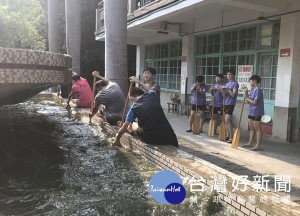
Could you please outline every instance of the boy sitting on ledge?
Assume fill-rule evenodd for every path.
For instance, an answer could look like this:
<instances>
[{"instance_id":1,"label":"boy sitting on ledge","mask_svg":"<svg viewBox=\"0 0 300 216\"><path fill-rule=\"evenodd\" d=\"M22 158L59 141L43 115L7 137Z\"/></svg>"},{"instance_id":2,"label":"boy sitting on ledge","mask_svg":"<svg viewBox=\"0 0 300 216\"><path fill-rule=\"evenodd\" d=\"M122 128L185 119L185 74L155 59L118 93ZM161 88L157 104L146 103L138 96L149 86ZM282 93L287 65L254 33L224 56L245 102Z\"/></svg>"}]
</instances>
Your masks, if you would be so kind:
<instances>
[{"instance_id":1,"label":"boy sitting on ledge","mask_svg":"<svg viewBox=\"0 0 300 216\"><path fill-rule=\"evenodd\" d=\"M116 137L116 140L113 145L120 145L120 139L127 129L130 133L138 135L145 143L159 145L172 145L178 147L178 143L177 138L174 132L165 115L161 106L156 98L156 93L153 89L145 93L144 91L134 86L130 92L130 99L133 103L133 104L128 112L125 122L120 128ZM138 120L138 124L133 122L136 117Z\"/></svg>"}]
</instances>

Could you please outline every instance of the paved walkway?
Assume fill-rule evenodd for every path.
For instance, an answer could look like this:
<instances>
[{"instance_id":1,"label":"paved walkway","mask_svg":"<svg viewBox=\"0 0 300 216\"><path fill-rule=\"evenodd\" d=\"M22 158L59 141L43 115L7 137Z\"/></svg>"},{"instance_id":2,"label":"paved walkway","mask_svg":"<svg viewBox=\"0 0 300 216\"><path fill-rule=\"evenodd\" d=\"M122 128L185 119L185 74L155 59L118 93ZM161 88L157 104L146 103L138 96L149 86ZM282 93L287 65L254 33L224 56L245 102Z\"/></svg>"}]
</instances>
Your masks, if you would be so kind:
<instances>
[{"instance_id":1,"label":"paved walkway","mask_svg":"<svg viewBox=\"0 0 300 216\"><path fill-rule=\"evenodd\" d=\"M208 123L204 124L203 132L199 135L195 135L191 133L187 133L186 130L188 127L188 120L187 116L178 115L166 112L166 115L176 134L180 140L180 149L231 172L238 175L248 175L251 181L253 175L269 175L273 177L276 175L291 175L291 192L292 200L296 202L300 203L300 143L288 143L282 140L269 136L263 136L262 145L263 151L256 152L240 147L238 150L231 148L231 145L225 142L219 141L217 136L213 138L207 136ZM241 131L240 146L247 143L249 136L249 131ZM274 180L270 180L270 186L274 184Z\"/></svg>"}]
</instances>

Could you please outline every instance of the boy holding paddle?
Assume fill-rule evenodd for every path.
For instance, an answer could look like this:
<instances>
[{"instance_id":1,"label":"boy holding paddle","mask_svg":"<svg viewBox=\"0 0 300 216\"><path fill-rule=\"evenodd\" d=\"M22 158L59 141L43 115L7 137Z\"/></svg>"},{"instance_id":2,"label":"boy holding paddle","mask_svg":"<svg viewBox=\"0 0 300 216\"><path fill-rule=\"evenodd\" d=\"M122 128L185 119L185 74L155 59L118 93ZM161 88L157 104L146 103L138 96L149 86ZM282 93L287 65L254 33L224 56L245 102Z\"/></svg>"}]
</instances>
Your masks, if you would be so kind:
<instances>
[{"instance_id":1,"label":"boy holding paddle","mask_svg":"<svg viewBox=\"0 0 300 216\"><path fill-rule=\"evenodd\" d=\"M117 83L111 81L101 76L100 75L98 71L91 72L93 73L91 74L95 77L100 79L101 80L96 82L96 88L98 92L95 98L95 103L94 107L92 111L89 115L90 119L91 118L97 113L98 109L101 115L107 120L107 122L113 125L116 125L118 121L120 121L122 116L122 112L124 108L125 101L125 97L120 87ZM101 105L103 105L101 110L100 111L99 108L100 106Z\"/></svg>"},{"instance_id":2,"label":"boy holding paddle","mask_svg":"<svg viewBox=\"0 0 300 216\"><path fill-rule=\"evenodd\" d=\"M134 76L130 77L130 82L134 82L139 84L142 88L145 91L154 90L156 93L156 97L159 103L160 103L160 88L159 84L154 81L154 77L156 73L156 71L154 68L148 67L144 69L143 73L143 77L145 81L145 83L141 82L138 78Z\"/></svg>"},{"instance_id":3,"label":"boy holding paddle","mask_svg":"<svg viewBox=\"0 0 300 216\"><path fill-rule=\"evenodd\" d=\"M226 139L228 143L232 143L233 133L233 126L231 120L232 115L236 104L237 97L239 85L234 79L234 72L230 70L228 71L227 72L227 77L229 82L224 86L221 88L225 90L225 111L226 117L225 115L225 120L227 135Z\"/></svg>"},{"instance_id":4,"label":"boy holding paddle","mask_svg":"<svg viewBox=\"0 0 300 216\"><path fill-rule=\"evenodd\" d=\"M250 104L249 108L248 121L250 129L250 136L248 144L247 144L242 147L252 147L251 150L256 151L260 151L262 150L261 145L262 134L261 127L261 118L264 114L264 105L263 92L261 88L257 85L260 83L261 79L258 75L254 75L250 77L250 86L254 89L250 91L250 95L249 96L247 90L244 95L245 100L249 102ZM256 132L256 135L257 141L255 146L253 148L253 141L255 134Z\"/></svg>"},{"instance_id":5,"label":"boy holding paddle","mask_svg":"<svg viewBox=\"0 0 300 216\"><path fill-rule=\"evenodd\" d=\"M192 132L192 126L195 119L196 114L199 109L200 115L200 133L202 132L202 128L204 123L204 119L206 106L206 91L209 89L207 85L205 84L204 83L204 76L196 76L196 83L194 83L191 87L191 92L193 92L192 108L189 123L189 129L185 131L188 132ZM196 104L197 106L197 111L196 108Z\"/></svg>"},{"instance_id":6,"label":"boy holding paddle","mask_svg":"<svg viewBox=\"0 0 300 216\"><path fill-rule=\"evenodd\" d=\"M224 90L221 88L226 85L223 82L223 78L224 78L222 74L217 74L215 78L216 83L215 85L211 87L211 93L214 98L214 105L213 103L214 115L213 117L214 121L214 131L216 131L218 124L221 120L223 113L223 100L225 96Z\"/></svg>"},{"instance_id":7,"label":"boy holding paddle","mask_svg":"<svg viewBox=\"0 0 300 216\"><path fill-rule=\"evenodd\" d=\"M128 113L124 123L119 130L117 135L116 140L113 145L117 145L120 146L120 140L123 134L128 130L130 133L138 135L145 143L159 145L172 145L178 148L178 143L177 138L171 126L166 117L160 104L156 99L157 95L154 90L150 90L144 94L144 91L138 88L133 87L129 93L129 98L133 103ZM135 117L138 119L138 123L134 122Z\"/></svg>"}]
</instances>

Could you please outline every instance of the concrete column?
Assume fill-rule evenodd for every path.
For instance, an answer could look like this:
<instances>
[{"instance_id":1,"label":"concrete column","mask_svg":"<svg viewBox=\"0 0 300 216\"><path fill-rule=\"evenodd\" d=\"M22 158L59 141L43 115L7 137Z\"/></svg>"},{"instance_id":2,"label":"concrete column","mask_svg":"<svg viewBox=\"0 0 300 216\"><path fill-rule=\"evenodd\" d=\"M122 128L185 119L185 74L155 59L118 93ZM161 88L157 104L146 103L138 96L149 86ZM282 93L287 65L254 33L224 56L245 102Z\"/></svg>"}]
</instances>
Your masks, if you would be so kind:
<instances>
[{"instance_id":1,"label":"concrete column","mask_svg":"<svg viewBox=\"0 0 300 216\"><path fill-rule=\"evenodd\" d=\"M138 45L136 51L137 49L136 54L136 77L139 77L140 76L141 81L142 79L142 77L143 71L145 67L145 62L144 64L145 56L145 45Z\"/></svg>"},{"instance_id":2,"label":"concrete column","mask_svg":"<svg viewBox=\"0 0 300 216\"><path fill-rule=\"evenodd\" d=\"M81 1L79 0L65 0L65 5L66 27L66 40L67 52L72 58L72 70L77 73L80 74L80 61L81 39Z\"/></svg>"},{"instance_id":3,"label":"concrete column","mask_svg":"<svg viewBox=\"0 0 300 216\"><path fill-rule=\"evenodd\" d=\"M105 41L105 76L112 81L117 82L125 94L128 90L128 83L127 60L127 0L104 0L104 7Z\"/></svg>"},{"instance_id":4,"label":"concrete column","mask_svg":"<svg viewBox=\"0 0 300 216\"><path fill-rule=\"evenodd\" d=\"M299 39L300 29L299 23L300 17L300 13L286 15L281 17L281 21L280 38L279 49L283 49L290 48L290 57L278 57L277 79L276 81L277 85L276 88L275 103L274 116L273 131L273 135L287 140L293 141L295 140L297 108L298 104L299 92L299 85L300 75L299 71L300 65L300 37Z\"/></svg>"},{"instance_id":5,"label":"concrete column","mask_svg":"<svg viewBox=\"0 0 300 216\"><path fill-rule=\"evenodd\" d=\"M58 0L48 0L48 36L49 50L50 52L59 53L60 49L59 48L59 37L58 18Z\"/></svg>"},{"instance_id":6,"label":"concrete column","mask_svg":"<svg viewBox=\"0 0 300 216\"><path fill-rule=\"evenodd\" d=\"M191 86L193 82L194 68L194 56L195 36L193 35L187 35L189 36L184 36L182 42L182 55L181 74L181 101L185 103L185 89L187 86L187 94L191 93L190 90L190 86ZM186 82L186 78L188 78L187 84ZM186 102L189 103L189 101Z\"/></svg>"}]
</instances>

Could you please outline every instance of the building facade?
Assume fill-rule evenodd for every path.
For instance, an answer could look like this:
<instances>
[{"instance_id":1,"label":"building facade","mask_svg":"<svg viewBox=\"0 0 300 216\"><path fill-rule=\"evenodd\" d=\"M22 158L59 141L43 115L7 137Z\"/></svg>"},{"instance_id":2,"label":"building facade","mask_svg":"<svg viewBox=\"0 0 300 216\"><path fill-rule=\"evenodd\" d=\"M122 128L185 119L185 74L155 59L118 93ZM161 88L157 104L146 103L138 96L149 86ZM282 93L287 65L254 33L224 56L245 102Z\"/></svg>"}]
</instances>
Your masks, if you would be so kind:
<instances>
[{"instance_id":1,"label":"building facade","mask_svg":"<svg viewBox=\"0 0 300 216\"><path fill-rule=\"evenodd\" d=\"M214 78L216 74L224 74L229 69L234 70L237 75L239 66L251 66L251 73L260 75L262 79L260 86L263 90L264 96L265 114L271 116L271 121L266 125L273 136L289 141L300 140L299 130L300 126L300 37L296 37L300 34L300 2L296 0L267 0L261 1L251 0L128 0L127 31L127 43L137 46L136 57L136 75L141 77L143 69L148 66L156 68L157 74L155 78L161 87L161 101L170 101L170 96L175 93L180 94L182 103L190 104L190 87L194 82L197 75L205 75L205 83L209 85L214 84ZM101 2L97 10L97 22L95 36L96 40L105 40L105 34L103 2ZM239 116L242 102L242 95L239 95L237 105L233 117L235 125ZM247 129L247 114L248 106L246 104L242 120L241 127ZM167 108L167 103L162 103L163 108ZM207 93L208 99L211 94Z\"/></svg>"}]
</instances>

